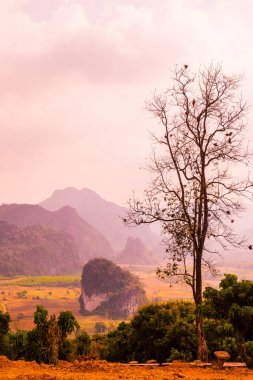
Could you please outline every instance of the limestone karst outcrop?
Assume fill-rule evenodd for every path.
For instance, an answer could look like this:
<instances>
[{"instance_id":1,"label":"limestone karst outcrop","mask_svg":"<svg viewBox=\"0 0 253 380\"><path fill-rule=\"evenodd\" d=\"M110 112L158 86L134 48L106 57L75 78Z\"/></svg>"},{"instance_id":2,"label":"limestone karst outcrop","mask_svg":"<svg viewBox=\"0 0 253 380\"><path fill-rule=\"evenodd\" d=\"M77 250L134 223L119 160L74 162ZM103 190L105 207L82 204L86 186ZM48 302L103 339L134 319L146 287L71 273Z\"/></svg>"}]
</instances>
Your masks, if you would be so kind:
<instances>
[{"instance_id":1,"label":"limestone karst outcrop","mask_svg":"<svg viewBox=\"0 0 253 380\"><path fill-rule=\"evenodd\" d=\"M80 310L82 314L94 314L105 315L111 318L127 318L134 314L140 306L146 302L146 295L137 277L133 275L128 271L123 269L104 258L97 258L88 262L83 268L81 284L82 292L79 299L80 305Z\"/></svg>"}]
</instances>

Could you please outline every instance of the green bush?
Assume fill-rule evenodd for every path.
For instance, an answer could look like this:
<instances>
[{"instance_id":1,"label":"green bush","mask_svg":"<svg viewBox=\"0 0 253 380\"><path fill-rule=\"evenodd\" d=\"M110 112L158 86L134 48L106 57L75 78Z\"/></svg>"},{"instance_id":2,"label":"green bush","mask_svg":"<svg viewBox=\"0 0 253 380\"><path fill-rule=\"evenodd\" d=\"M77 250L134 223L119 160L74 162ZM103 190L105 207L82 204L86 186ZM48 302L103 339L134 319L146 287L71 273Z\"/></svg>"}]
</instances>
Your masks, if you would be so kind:
<instances>
[{"instance_id":1,"label":"green bush","mask_svg":"<svg viewBox=\"0 0 253 380\"><path fill-rule=\"evenodd\" d=\"M101 347L100 354L101 358L109 361L118 362L128 362L133 359L132 354L132 349L130 343L131 324L123 322L119 324L117 329L112 332L108 333L104 342L105 344Z\"/></svg>"},{"instance_id":2,"label":"green bush","mask_svg":"<svg viewBox=\"0 0 253 380\"><path fill-rule=\"evenodd\" d=\"M162 362L166 360L172 348L173 349L188 353L188 357L196 357L196 345L194 321L195 321L194 310L194 305L190 302L169 302L164 304L150 304L142 307L132 319L130 323L121 323L116 330L108 334L106 338L106 343L101 351L102 358L111 361L127 362L133 360L140 362L145 362L152 358L158 362Z\"/></svg>"},{"instance_id":3,"label":"green bush","mask_svg":"<svg viewBox=\"0 0 253 380\"><path fill-rule=\"evenodd\" d=\"M59 359L62 360L70 361L70 362L74 361L77 357L77 343L75 340L71 339L65 339L61 342L59 350Z\"/></svg>"},{"instance_id":4,"label":"green bush","mask_svg":"<svg viewBox=\"0 0 253 380\"><path fill-rule=\"evenodd\" d=\"M8 333L8 351L7 355L9 359L14 360L24 359L26 357L27 343L27 332L25 331L19 330L15 333L11 332Z\"/></svg>"},{"instance_id":5,"label":"green bush","mask_svg":"<svg viewBox=\"0 0 253 380\"><path fill-rule=\"evenodd\" d=\"M167 358L167 362L171 362L175 360L188 361L192 361L193 359L192 353L189 351L179 351L176 349L172 348L170 352L170 355L168 359Z\"/></svg>"},{"instance_id":6,"label":"green bush","mask_svg":"<svg viewBox=\"0 0 253 380\"><path fill-rule=\"evenodd\" d=\"M77 345L77 352L78 356L82 356L86 357L89 353L91 350L91 340L88 334L84 331L82 331L75 340Z\"/></svg>"}]
</instances>

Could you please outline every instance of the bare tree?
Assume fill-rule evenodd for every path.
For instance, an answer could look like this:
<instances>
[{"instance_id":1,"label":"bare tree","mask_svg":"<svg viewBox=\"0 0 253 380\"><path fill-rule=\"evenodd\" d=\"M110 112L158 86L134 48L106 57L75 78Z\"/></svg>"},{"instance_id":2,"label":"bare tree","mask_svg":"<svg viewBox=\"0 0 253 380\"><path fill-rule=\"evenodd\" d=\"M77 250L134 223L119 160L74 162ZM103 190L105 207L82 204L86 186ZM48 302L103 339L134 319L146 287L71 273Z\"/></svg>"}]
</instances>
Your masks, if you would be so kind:
<instances>
[{"instance_id":1,"label":"bare tree","mask_svg":"<svg viewBox=\"0 0 253 380\"><path fill-rule=\"evenodd\" d=\"M245 144L243 133L246 125L245 117L247 108L239 92L241 77L236 75L228 76L223 73L220 65L200 69L198 73L192 74L186 65L181 68L176 67L172 87L160 94L155 93L151 101L147 102L147 108L160 122L161 133L152 135L154 142L154 150L148 166L152 179L141 201L134 195L129 202L130 210L124 222L129 225L160 223L168 256L167 267L158 270L159 275L182 280L191 287L196 307L196 329L198 349L198 359L207 361L207 350L201 314L202 296L202 271L204 266L215 275L215 267L212 262L213 250L210 243L215 240L224 248L231 244L239 248L243 242L238 241L231 228L235 217L243 208L243 199L252 197L250 190L253 184L247 170L241 168L248 165L250 155ZM232 173L237 166L236 178ZM246 173L241 179L238 173Z\"/></svg>"}]
</instances>

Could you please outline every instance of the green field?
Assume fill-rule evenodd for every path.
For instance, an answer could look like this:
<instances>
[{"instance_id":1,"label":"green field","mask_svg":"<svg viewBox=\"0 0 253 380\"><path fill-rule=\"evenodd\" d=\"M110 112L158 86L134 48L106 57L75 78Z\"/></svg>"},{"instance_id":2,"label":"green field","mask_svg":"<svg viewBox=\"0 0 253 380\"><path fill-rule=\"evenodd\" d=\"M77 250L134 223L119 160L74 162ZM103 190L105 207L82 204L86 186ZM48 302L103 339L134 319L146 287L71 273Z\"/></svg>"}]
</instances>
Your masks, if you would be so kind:
<instances>
[{"instance_id":1,"label":"green field","mask_svg":"<svg viewBox=\"0 0 253 380\"><path fill-rule=\"evenodd\" d=\"M0 281L3 280L7 280L11 278L6 276L1 276L0 274Z\"/></svg>"},{"instance_id":2,"label":"green field","mask_svg":"<svg viewBox=\"0 0 253 380\"><path fill-rule=\"evenodd\" d=\"M76 287L80 285L80 280L81 276L79 275L70 275L66 276L39 276L25 277L21 277L13 278L11 282L12 285L28 287L39 286L63 287L70 286ZM0 276L1 284L1 286L8 286L10 283L10 278L5 277L1 278ZM7 280L6 282L3 280Z\"/></svg>"}]
</instances>

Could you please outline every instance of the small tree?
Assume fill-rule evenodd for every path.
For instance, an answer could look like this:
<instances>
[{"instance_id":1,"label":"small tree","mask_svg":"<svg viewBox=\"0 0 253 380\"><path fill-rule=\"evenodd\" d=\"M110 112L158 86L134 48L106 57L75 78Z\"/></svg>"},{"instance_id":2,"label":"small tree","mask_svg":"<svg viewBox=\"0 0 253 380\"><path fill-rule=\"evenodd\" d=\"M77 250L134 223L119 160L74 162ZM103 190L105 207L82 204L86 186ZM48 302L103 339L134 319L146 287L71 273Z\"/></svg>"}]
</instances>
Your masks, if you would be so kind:
<instances>
[{"instance_id":1,"label":"small tree","mask_svg":"<svg viewBox=\"0 0 253 380\"><path fill-rule=\"evenodd\" d=\"M80 327L72 312L68 311L65 311L61 312L58 318L57 323L59 330L59 335L60 333L59 340L59 358L65 360L74 360L75 357L76 359L77 353L77 344L76 342L72 340L68 340L67 337L70 334L76 330L74 329L79 329Z\"/></svg>"},{"instance_id":2,"label":"small tree","mask_svg":"<svg viewBox=\"0 0 253 380\"><path fill-rule=\"evenodd\" d=\"M61 336L62 339L64 339L76 329L74 328L78 328L80 327L72 312L68 311L64 311L60 313L60 314L57 321Z\"/></svg>"},{"instance_id":3,"label":"small tree","mask_svg":"<svg viewBox=\"0 0 253 380\"><path fill-rule=\"evenodd\" d=\"M0 313L0 355L6 354L6 348L7 350L6 343L6 337L9 330L10 319L10 315L7 313L3 313L1 310Z\"/></svg>"},{"instance_id":4,"label":"small tree","mask_svg":"<svg viewBox=\"0 0 253 380\"><path fill-rule=\"evenodd\" d=\"M34 321L35 327L27 333L27 347L25 355L25 359L30 361L34 360L39 363L43 362L47 362L47 344L46 337L48 326L48 311L41 305L37 305L36 310L34 313Z\"/></svg>"},{"instance_id":5,"label":"small tree","mask_svg":"<svg viewBox=\"0 0 253 380\"><path fill-rule=\"evenodd\" d=\"M176 67L174 77L174 85L162 94L155 93L153 99L147 103L147 110L159 120L162 130L161 134L153 134L154 142L160 151L154 150L148 168L151 173L151 182L144 194L144 200L140 200L134 196L129 202L130 210L124 222L129 225L160 223L168 256L167 267L158 270L159 275L182 280L191 287L196 307L196 323L198 350L198 359L207 360L207 350L201 313L202 297L202 271L203 265L215 275L215 268L212 262L212 252L209 242L216 241L225 248L229 244L239 247L242 243L236 240L231 228L234 218L242 208L242 198L251 195L249 190L253 183L248 176L236 179L229 170L231 166L240 168L248 163L249 154L244 145L243 134L245 127L246 106L238 92L241 77L236 75L226 76L219 65L202 69L196 74L192 74L186 65L181 68Z\"/></svg>"}]
</instances>

